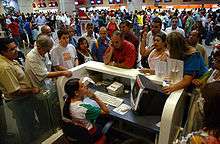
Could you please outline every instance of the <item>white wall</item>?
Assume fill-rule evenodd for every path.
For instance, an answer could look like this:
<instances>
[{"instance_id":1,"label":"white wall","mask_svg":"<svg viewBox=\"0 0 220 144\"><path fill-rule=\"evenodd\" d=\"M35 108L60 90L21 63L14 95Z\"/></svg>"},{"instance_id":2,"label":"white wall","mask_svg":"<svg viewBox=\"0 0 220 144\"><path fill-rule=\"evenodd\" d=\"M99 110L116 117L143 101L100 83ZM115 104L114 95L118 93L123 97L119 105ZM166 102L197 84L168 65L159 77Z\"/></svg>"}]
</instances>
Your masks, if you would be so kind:
<instances>
[{"instance_id":1,"label":"white wall","mask_svg":"<svg viewBox=\"0 0 220 144\"><path fill-rule=\"evenodd\" d=\"M32 2L34 1L30 0L18 0L18 4L20 9L20 12L27 13L32 13L33 11Z\"/></svg>"},{"instance_id":2,"label":"white wall","mask_svg":"<svg viewBox=\"0 0 220 144\"><path fill-rule=\"evenodd\" d=\"M75 0L59 0L59 8L61 12L69 12L67 13L72 14L73 11L75 11Z\"/></svg>"},{"instance_id":3,"label":"white wall","mask_svg":"<svg viewBox=\"0 0 220 144\"><path fill-rule=\"evenodd\" d=\"M128 7L128 11L133 11L138 10L138 11L142 10L143 0L131 0L131 2L127 1Z\"/></svg>"}]
</instances>

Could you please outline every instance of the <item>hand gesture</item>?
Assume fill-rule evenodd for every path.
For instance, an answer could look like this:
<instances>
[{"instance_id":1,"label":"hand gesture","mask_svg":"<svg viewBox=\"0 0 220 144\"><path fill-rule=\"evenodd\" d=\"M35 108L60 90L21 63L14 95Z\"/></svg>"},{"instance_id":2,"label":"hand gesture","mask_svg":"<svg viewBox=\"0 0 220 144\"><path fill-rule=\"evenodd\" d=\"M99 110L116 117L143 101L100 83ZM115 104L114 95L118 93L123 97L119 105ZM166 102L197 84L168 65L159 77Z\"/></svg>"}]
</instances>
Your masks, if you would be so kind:
<instances>
[{"instance_id":1,"label":"hand gesture","mask_svg":"<svg viewBox=\"0 0 220 144\"><path fill-rule=\"evenodd\" d=\"M149 32L145 31L144 31L142 35L142 40L145 40L147 37L147 33Z\"/></svg>"},{"instance_id":2,"label":"hand gesture","mask_svg":"<svg viewBox=\"0 0 220 144\"><path fill-rule=\"evenodd\" d=\"M40 89L37 87L33 87L32 89L32 93L35 94L36 94L40 93Z\"/></svg>"},{"instance_id":3,"label":"hand gesture","mask_svg":"<svg viewBox=\"0 0 220 144\"><path fill-rule=\"evenodd\" d=\"M168 95L175 91L175 89L174 85L170 85L170 86L163 87L162 91L166 94L168 94Z\"/></svg>"},{"instance_id":4,"label":"hand gesture","mask_svg":"<svg viewBox=\"0 0 220 144\"><path fill-rule=\"evenodd\" d=\"M196 86L197 87L201 87L203 83L198 79L194 79L193 81L192 79L192 84Z\"/></svg>"},{"instance_id":5,"label":"hand gesture","mask_svg":"<svg viewBox=\"0 0 220 144\"><path fill-rule=\"evenodd\" d=\"M72 72L70 71L63 71L63 76L67 77L71 77L72 76Z\"/></svg>"}]
</instances>

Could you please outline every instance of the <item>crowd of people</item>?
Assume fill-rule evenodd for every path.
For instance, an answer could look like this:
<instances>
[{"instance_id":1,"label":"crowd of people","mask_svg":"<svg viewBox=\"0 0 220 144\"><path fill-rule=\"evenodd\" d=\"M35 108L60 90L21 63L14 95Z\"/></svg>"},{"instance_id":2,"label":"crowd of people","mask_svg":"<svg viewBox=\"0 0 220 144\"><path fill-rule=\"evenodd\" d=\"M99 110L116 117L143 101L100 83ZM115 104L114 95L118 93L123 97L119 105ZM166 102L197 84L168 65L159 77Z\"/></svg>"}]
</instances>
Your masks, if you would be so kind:
<instances>
[{"instance_id":1,"label":"crowd of people","mask_svg":"<svg viewBox=\"0 0 220 144\"><path fill-rule=\"evenodd\" d=\"M219 102L215 95L220 93L218 91L219 82L207 84L207 80L211 82L220 80L219 61L220 55L220 9L215 10L202 8L188 11L170 10L166 10L162 11L152 10L129 12L125 11L105 11L107 10L87 12L86 13L91 20L86 26L85 32L83 33L77 14L72 15L65 13L61 13L13 14L5 16L2 13L0 20L2 27L10 37L0 39L0 89L4 95L4 99L8 102L15 102L16 107L9 107L17 117L17 122L20 126L21 137L25 137L28 144L26 129L34 128L33 123L30 123L30 117L35 120L34 112L38 114L45 112L45 100L41 94L53 86L53 82L51 78L56 78L62 76L71 77L72 73L67 69L80 65L89 61L96 61L106 63L104 64L127 69L142 67L140 71L144 73L155 74L155 68L158 61L166 61L171 58L183 61L184 65L183 75L183 79L176 84L172 84L163 88L164 93L169 94L180 89L185 89L190 93L196 88L209 88L215 85L214 91L211 95L212 100L209 100L209 93L203 92L204 99L208 101L204 105L205 117L205 125L212 136L214 136L216 141L219 141L219 127L217 123L215 128L209 127L210 121L208 117L211 109L209 102ZM77 95L78 90L84 91L82 82L74 79L68 82L65 87L70 87L74 90L64 89L68 95L68 106L77 99L81 99L82 95ZM23 48L27 42L32 50L25 56L21 54L18 59L18 50ZM37 95L34 102L38 104L38 109L32 105L28 105L26 101L31 101L34 95ZM213 50L210 56L207 54L205 45L213 45ZM102 109L107 113L106 107L94 96L94 99L100 103ZM42 117L39 116L39 122L44 122L46 116ZM209 73L208 78L202 82L201 79ZM72 112L67 118L74 117ZM28 106L29 112L23 109ZM97 111L92 112L97 113ZM27 134L32 135L32 133Z\"/></svg>"}]
</instances>

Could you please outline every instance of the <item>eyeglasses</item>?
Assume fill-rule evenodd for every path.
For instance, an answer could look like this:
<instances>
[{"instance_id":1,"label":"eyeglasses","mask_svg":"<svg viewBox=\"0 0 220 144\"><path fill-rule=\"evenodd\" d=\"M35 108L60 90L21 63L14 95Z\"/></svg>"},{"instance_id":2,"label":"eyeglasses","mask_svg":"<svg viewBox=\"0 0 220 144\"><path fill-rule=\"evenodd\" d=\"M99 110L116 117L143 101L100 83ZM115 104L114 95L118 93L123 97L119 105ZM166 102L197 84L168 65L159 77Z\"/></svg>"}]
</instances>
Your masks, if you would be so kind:
<instances>
[{"instance_id":1,"label":"eyeglasses","mask_svg":"<svg viewBox=\"0 0 220 144\"><path fill-rule=\"evenodd\" d=\"M15 46L10 48L9 47L7 51L9 52L18 51L19 50L17 45Z\"/></svg>"}]
</instances>

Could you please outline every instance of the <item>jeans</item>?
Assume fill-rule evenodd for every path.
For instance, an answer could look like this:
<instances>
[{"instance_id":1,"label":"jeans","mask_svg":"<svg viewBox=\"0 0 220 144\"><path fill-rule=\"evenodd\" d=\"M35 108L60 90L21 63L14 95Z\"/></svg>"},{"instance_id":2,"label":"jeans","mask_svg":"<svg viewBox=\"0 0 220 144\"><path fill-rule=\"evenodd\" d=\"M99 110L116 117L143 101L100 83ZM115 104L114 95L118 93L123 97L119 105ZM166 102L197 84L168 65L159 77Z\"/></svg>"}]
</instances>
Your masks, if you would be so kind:
<instances>
[{"instance_id":1,"label":"jeans","mask_svg":"<svg viewBox=\"0 0 220 144\"><path fill-rule=\"evenodd\" d=\"M35 136L34 132L35 128L36 121L34 113L34 110L32 102L32 96L26 96L26 97L13 100L12 99L9 103L8 101L7 104L9 108L12 112L13 114L13 118L15 118L20 138L21 143L24 144L29 143L34 140Z\"/></svg>"}]
</instances>

